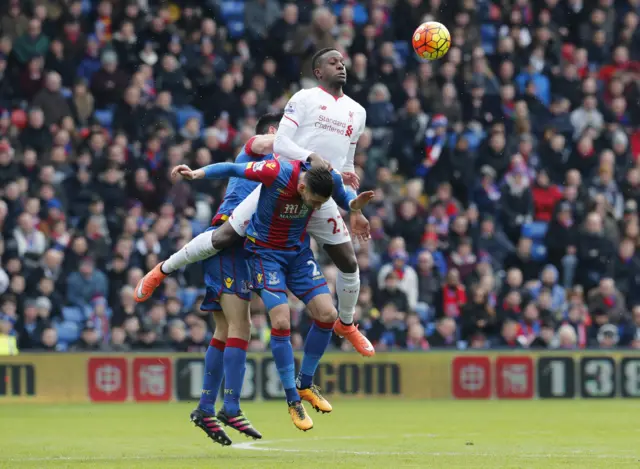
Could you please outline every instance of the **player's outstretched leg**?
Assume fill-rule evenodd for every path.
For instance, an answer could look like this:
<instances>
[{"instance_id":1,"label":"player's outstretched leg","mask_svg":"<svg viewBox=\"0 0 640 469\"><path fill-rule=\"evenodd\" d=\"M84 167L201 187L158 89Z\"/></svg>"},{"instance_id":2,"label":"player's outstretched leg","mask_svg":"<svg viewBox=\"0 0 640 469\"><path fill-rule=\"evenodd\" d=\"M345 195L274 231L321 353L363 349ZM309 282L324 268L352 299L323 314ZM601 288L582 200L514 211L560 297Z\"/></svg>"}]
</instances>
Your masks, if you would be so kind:
<instances>
[{"instance_id":1,"label":"player's outstretched leg","mask_svg":"<svg viewBox=\"0 0 640 469\"><path fill-rule=\"evenodd\" d=\"M205 355L205 367L203 379L203 386L200 401L198 407L191 413L190 418L193 423L200 428L215 442L225 446L229 446L232 442L223 429L215 415L215 403L222 381L224 372L223 361L227 331L227 324L223 314L220 310L213 313L216 323L216 330Z\"/></svg>"},{"instance_id":2,"label":"player's outstretched leg","mask_svg":"<svg viewBox=\"0 0 640 469\"><path fill-rule=\"evenodd\" d=\"M319 412L327 413L332 411L332 406L322 395L319 388L313 384L313 377L320 361L330 343L334 324L337 317L337 312L327 288L325 284L312 290L300 298L306 305L314 321L305 341L304 348L304 354L299 374L296 381L298 392L303 400L309 402L314 409ZM295 290L299 290L298 285L292 285Z\"/></svg>"},{"instance_id":3,"label":"player's outstretched leg","mask_svg":"<svg viewBox=\"0 0 640 469\"><path fill-rule=\"evenodd\" d=\"M283 387L285 391L291 419L296 427L304 431L310 430L313 426L313 422L306 412L301 402L301 397L296 389L295 378L295 364L293 351L290 334L290 322L289 318L290 314L288 304L284 303L270 309L269 314L271 318L272 327L271 336L271 348L274 359ZM262 297L271 293L263 291ZM283 294L284 302L287 296Z\"/></svg>"},{"instance_id":4,"label":"player's outstretched leg","mask_svg":"<svg viewBox=\"0 0 640 469\"><path fill-rule=\"evenodd\" d=\"M215 230L210 229L196 236L178 251L170 256L167 260L157 265L141 279L136 287L136 294L134 297L136 302L143 302L148 300L166 277L172 273L190 264L206 259L215 255L223 249L231 245L240 238L228 221Z\"/></svg>"},{"instance_id":5,"label":"player's outstretched leg","mask_svg":"<svg viewBox=\"0 0 640 469\"><path fill-rule=\"evenodd\" d=\"M246 369L246 359L248 343L250 336L250 321L249 302L234 295L222 294L220 301L229 325L228 337L224 354L224 371L225 375L224 402L222 409L218 412L217 417L223 424L231 427L249 437L256 439L261 439L262 435L249 421L240 408L240 397Z\"/></svg>"},{"instance_id":6,"label":"player's outstretched leg","mask_svg":"<svg viewBox=\"0 0 640 469\"><path fill-rule=\"evenodd\" d=\"M350 342L357 352L366 357L375 356L375 350L371 343L358 329L354 322L355 307L358 299L360 287L359 271L356 256L351 242L334 245L323 245L326 251L339 270L336 285L336 290L338 298L338 309L339 319L335 322L334 331L337 335L344 338Z\"/></svg>"}]
</instances>

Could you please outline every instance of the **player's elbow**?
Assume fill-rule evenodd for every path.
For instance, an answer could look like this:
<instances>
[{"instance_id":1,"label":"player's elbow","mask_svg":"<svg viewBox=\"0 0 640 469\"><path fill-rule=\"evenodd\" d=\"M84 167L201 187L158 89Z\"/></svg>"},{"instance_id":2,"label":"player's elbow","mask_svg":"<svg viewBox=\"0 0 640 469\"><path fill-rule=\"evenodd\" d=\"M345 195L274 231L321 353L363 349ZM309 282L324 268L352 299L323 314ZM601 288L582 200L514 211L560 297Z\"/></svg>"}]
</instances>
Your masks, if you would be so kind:
<instances>
[{"instance_id":1,"label":"player's elbow","mask_svg":"<svg viewBox=\"0 0 640 469\"><path fill-rule=\"evenodd\" d=\"M274 152L274 137L270 135L267 135L258 137L253 141L251 145L251 149L254 154L262 155L266 155Z\"/></svg>"}]
</instances>

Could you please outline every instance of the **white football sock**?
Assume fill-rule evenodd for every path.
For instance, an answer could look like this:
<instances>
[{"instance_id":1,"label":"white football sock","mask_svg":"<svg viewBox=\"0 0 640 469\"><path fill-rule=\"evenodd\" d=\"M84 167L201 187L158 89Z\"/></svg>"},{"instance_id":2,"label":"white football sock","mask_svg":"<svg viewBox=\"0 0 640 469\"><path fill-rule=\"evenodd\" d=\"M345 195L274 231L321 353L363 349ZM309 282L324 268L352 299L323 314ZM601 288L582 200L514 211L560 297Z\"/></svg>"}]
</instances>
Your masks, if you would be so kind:
<instances>
[{"instance_id":1,"label":"white football sock","mask_svg":"<svg viewBox=\"0 0 640 469\"><path fill-rule=\"evenodd\" d=\"M344 273L339 270L336 281L336 289L338 297L338 310L340 320L345 324L352 324L355 312L355 307L357 303L359 295L360 285L359 269L352 273Z\"/></svg>"},{"instance_id":2,"label":"white football sock","mask_svg":"<svg viewBox=\"0 0 640 469\"><path fill-rule=\"evenodd\" d=\"M163 273L170 274L188 265L208 258L217 254L219 251L212 246L212 232L208 231L202 233L191 240L177 252L172 255L162 264L161 269Z\"/></svg>"}]
</instances>

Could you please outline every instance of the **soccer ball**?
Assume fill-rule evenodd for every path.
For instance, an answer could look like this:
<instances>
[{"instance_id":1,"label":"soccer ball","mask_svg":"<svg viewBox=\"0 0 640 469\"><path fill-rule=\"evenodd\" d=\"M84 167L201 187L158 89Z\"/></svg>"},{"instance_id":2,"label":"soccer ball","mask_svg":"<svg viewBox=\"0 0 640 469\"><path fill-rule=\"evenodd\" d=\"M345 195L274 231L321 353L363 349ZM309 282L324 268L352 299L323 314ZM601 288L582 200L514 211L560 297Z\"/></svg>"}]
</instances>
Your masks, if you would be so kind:
<instances>
[{"instance_id":1,"label":"soccer ball","mask_svg":"<svg viewBox=\"0 0 640 469\"><path fill-rule=\"evenodd\" d=\"M412 37L412 45L417 55L421 58L429 60L434 60L442 58L449 50L451 43L451 39L449 31L443 24L436 22L425 22L416 29Z\"/></svg>"}]
</instances>

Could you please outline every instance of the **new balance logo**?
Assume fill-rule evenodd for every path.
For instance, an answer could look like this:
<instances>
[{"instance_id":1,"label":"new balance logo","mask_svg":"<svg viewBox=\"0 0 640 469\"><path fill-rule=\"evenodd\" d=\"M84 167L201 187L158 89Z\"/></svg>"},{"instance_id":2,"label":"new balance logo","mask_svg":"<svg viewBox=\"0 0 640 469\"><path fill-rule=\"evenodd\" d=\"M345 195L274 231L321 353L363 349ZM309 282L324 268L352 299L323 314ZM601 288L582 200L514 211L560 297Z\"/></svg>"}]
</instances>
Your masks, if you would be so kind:
<instances>
[{"instance_id":1,"label":"new balance logo","mask_svg":"<svg viewBox=\"0 0 640 469\"><path fill-rule=\"evenodd\" d=\"M320 108L320 110L324 111L327 110L327 106L323 105L321 105Z\"/></svg>"}]
</instances>

